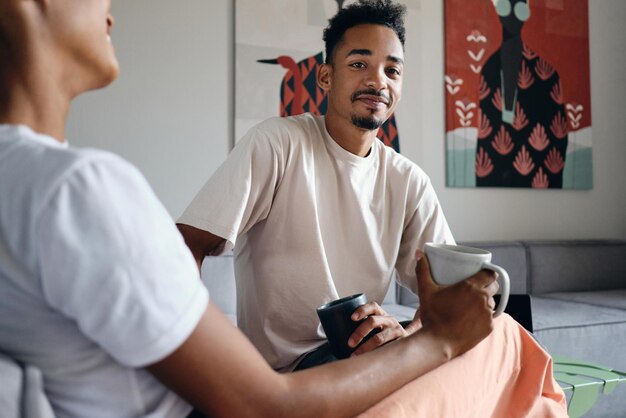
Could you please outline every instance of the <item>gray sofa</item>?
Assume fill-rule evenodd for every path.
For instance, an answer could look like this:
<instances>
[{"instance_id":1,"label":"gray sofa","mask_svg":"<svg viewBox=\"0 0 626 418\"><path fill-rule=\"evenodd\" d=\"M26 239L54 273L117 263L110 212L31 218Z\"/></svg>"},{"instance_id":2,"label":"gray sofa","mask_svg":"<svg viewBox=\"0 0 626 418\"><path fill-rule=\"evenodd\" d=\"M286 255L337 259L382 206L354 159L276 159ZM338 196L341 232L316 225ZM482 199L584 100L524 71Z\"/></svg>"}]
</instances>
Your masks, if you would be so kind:
<instances>
[{"instance_id":1,"label":"gray sofa","mask_svg":"<svg viewBox=\"0 0 626 418\"><path fill-rule=\"evenodd\" d=\"M562 240L558 241L524 241L466 242L462 244L488 249L493 253L493 261L503 266L509 273L511 281L511 293L525 293L531 295L534 334L551 354L574 358L607 366L622 371L626 371L626 241L616 240ZM235 285L232 261L232 255L205 258L202 269L202 276L209 289L213 301L236 323ZM586 417L626 418L626 384L622 384L610 395L600 395L597 402ZM411 319L418 304L417 297L407 290L399 286L392 286L383 303L385 309L401 320Z\"/></svg>"}]
</instances>

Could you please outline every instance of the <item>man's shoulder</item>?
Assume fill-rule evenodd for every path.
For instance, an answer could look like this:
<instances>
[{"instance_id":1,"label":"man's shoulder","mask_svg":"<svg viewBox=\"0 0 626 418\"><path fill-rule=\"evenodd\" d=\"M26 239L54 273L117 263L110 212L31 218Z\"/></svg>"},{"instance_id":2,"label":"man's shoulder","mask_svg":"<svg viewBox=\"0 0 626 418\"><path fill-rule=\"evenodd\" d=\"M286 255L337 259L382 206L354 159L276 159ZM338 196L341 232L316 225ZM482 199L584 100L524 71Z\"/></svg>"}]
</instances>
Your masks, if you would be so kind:
<instances>
[{"instance_id":1,"label":"man's shoulder","mask_svg":"<svg viewBox=\"0 0 626 418\"><path fill-rule=\"evenodd\" d=\"M305 113L300 115L284 117L274 117L264 120L253 127L247 134L257 136L263 136L270 140L306 140L320 134L320 126L323 126L323 117L309 113Z\"/></svg>"},{"instance_id":2,"label":"man's shoulder","mask_svg":"<svg viewBox=\"0 0 626 418\"><path fill-rule=\"evenodd\" d=\"M385 161L385 167L389 174L396 175L411 181L424 182L429 182L429 177L420 166L405 156L399 153L392 148L386 145L381 141L377 141L381 154Z\"/></svg>"}]
</instances>

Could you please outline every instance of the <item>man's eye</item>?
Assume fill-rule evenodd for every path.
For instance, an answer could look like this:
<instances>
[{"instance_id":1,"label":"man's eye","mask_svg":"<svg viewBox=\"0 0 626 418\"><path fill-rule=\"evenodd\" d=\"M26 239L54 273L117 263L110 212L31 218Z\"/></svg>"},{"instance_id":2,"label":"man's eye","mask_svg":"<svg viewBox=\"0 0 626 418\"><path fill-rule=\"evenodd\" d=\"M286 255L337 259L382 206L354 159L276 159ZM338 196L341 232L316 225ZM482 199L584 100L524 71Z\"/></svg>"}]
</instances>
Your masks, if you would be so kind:
<instances>
[{"instance_id":1,"label":"man's eye","mask_svg":"<svg viewBox=\"0 0 626 418\"><path fill-rule=\"evenodd\" d=\"M390 68L386 71L389 73L395 75L399 75L401 74L399 69L395 68Z\"/></svg>"},{"instance_id":2,"label":"man's eye","mask_svg":"<svg viewBox=\"0 0 626 418\"><path fill-rule=\"evenodd\" d=\"M365 64L361 62L356 62L349 65L352 67L355 68L365 68Z\"/></svg>"}]
</instances>

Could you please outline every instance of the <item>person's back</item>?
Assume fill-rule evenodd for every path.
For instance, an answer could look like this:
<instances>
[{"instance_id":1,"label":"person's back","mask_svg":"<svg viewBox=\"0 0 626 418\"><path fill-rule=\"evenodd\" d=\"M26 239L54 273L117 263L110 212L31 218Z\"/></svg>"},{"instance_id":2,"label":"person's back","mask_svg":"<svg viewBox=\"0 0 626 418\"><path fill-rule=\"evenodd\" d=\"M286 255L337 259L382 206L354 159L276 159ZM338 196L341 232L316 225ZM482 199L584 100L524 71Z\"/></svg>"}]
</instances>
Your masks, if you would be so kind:
<instances>
[{"instance_id":1,"label":"person's back","mask_svg":"<svg viewBox=\"0 0 626 418\"><path fill-rule=\"evenodd\" d=\"M124 176L129 190L143 183L141 176L120 158L104 152L76 150L49 137L35 133L26 126L0 124L0 351L23 363L40 368L45 380L45 389L55 410L70 416L142 416L153 413L185 415L190 407L166 388L144 369L132 367L163 354L152 341L167 334L144 332L136 324L156 325L144 320L132 320L132 310L126 309L133 293L125 290L133 272L123 260L124 242L119 242L119 248L99 248L112 242L90 233L89 222L96 214L90 204L101 205L100 191L85 190L83 198L74 195L77 185L97 182L103 189L112 185L112 172ZM100 211L114 216L98 218L102 228L108 228L116 216L123 216L126 204L113 200ZM157 292L145 288L146 296L157 296L174 301L177 285ZM125 331L133 337L124 347L120 343ZM190 274L194 274L192 261L187 257ZM141 287L143 280L137 280L131 285ZM89 257L100 252L102 258ZM113 358L108 352L117 354L118 359ZM135 301L137 312L141 301Z\"/></svg>"}]
</instances>

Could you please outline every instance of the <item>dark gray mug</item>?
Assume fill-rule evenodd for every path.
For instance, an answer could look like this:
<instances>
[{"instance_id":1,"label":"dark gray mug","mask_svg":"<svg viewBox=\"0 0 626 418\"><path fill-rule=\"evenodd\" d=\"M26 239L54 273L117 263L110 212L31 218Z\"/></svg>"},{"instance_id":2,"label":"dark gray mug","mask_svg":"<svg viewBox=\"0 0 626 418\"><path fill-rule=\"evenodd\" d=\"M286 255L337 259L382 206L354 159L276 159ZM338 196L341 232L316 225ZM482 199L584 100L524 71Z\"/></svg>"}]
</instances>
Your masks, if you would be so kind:
<instances>
[{"instance_id":1,"label":"dark gray mug","mask_svg":"<svg viewBox=\"0 0 626 418\"><path fill-rule=\"evenodd\" d=\"M360 293L332 301L317 308L317 314L328 339L331 350L334 356L339 359L348 358L357 347L353 348L348 347L348 339L356 329L365 319L358 321L352 321L351 316L358 307L367 303L367 299L364 293ZM365 341L380 330L373 330L361 343Z\"/></svg>"}]
</instances>

